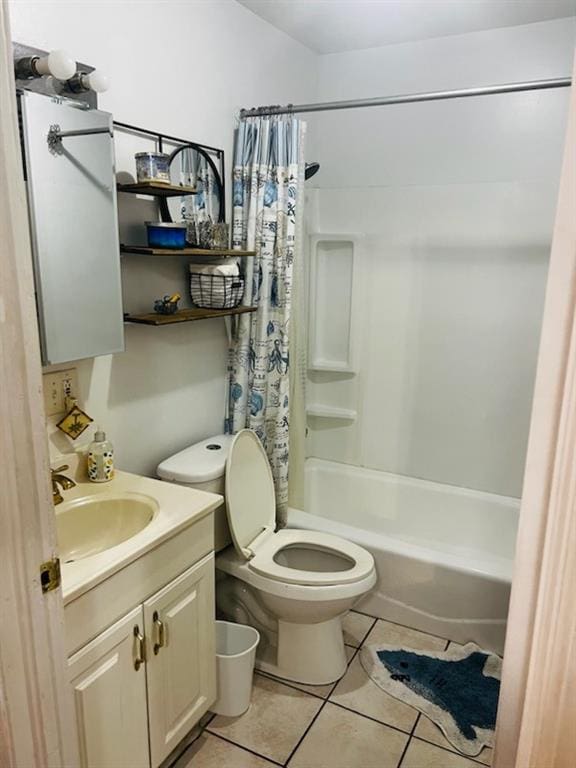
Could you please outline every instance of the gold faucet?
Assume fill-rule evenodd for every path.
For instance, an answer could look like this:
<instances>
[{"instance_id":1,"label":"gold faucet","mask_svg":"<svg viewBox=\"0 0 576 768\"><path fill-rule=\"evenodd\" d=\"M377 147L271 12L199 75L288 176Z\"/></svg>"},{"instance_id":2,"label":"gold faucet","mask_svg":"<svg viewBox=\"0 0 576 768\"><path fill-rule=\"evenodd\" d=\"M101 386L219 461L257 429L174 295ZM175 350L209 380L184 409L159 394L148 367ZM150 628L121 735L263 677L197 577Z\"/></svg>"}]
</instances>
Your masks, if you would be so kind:
<instances>
[{"instance_id":1,"label":"gold faucet","mask_svg":"<svg viewBox=\"0 0 576 768\"><path fill-rule=\"evenodd\" d=\"M64 465L56 469L51 469L52 494L54 506L64 501L59 487L60 485L63 490L70 489L76 486L75 482L61 473L62 472L69 469L69 465Z\"/></svg>"}]
</instances>

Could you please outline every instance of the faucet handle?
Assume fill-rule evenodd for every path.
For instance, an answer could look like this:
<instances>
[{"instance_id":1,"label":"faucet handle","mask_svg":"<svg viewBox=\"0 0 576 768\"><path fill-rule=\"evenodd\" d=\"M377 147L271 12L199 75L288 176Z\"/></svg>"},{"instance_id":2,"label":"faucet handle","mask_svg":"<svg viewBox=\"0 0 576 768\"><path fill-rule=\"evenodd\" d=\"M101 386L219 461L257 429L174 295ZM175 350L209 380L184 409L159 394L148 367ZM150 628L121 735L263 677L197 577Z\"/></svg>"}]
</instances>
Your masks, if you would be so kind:
<instances>
[{"instance_id":1,"label":"faucet handle","mask_svg":"<svg viewBox=\"0 0 576 768\"><path fill-rule=\"evenodd\" d=\"M53 475L64 471L69 469L69 465L63 465L59 467L54 469L51 469L51 474Z\"/></svg>"}]
</instances>

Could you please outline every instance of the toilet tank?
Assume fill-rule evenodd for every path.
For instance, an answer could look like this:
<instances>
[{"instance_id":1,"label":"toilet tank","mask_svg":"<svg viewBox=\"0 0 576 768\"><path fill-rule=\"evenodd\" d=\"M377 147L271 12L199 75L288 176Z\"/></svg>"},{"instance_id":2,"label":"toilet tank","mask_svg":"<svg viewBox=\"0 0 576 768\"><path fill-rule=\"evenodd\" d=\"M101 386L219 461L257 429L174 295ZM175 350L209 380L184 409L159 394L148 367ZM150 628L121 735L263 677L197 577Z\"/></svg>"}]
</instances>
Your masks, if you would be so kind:
<instances>
[{"instance_id":1,"label":"toilet tank","mask_svg":"<svg viewBox=\"0 0 576 768\"><path fill-rule=\"evenodd\" d=\"M233 435L217 435L195 444L177 453L161 462L157 469L157 474L160 479L200 490L224 495L226 459L233 439ZM214 509L214 534L216 551L222 550L232 542L229 530L226 513L225 503Z\"/></svg>"}]
</instances>

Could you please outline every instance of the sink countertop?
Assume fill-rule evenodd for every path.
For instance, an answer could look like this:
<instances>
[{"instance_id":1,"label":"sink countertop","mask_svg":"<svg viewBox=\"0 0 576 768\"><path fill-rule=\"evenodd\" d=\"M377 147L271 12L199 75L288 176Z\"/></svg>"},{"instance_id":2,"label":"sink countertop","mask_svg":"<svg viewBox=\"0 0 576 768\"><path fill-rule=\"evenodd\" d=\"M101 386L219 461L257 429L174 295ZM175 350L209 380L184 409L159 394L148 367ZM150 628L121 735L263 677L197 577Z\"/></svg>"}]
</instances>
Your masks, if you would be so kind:
<instances>
[{"instance_id":1,"label":"sink countertop","mask_svg":"<svg viewBox=\"0 0 576 768\"><path fill-rule=\"evenodd\" d=\"M223 500L223 496L117 470L113 479L105 483L91 483L78 465L71 471L62 473L75 479L76 487L63 492L64 502L54 508L56 513L66 510L67 503L81 498L113 496L126 493L139 493L155 498L159 505L159 510L149 524L137 534L123 542L101 552L70 563L61 563L64 604L69 603L105 579L214 510ZM64 460L72 464L71 458L65 455Z\"/></svg>"}]
</instances>

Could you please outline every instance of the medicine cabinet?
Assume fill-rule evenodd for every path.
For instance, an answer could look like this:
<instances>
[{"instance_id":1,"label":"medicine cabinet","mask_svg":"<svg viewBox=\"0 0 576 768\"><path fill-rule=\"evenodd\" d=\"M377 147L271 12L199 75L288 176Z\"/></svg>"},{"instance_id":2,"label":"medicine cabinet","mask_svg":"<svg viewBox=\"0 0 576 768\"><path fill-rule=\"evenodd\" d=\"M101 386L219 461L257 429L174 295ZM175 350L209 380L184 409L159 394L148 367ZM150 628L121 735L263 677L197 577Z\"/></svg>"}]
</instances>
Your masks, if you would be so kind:
<instances>
[{"instance_id":1,"label":"medicine cabinet","mask_svg":"<svg viewBox=\"0 0 576 768\"><path fill-rule=\"evenodd\" d=\"M122 351L124 342L112 115L77 101L20 90L18 96L25 178L27 189L43 364L51 364Z\"/></svg>"}]
</instances>

